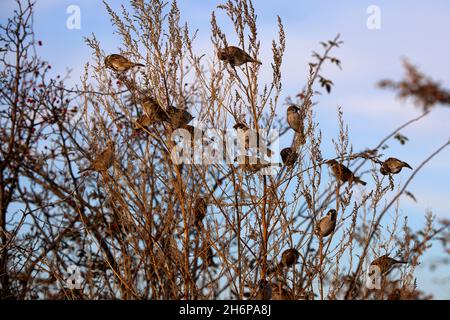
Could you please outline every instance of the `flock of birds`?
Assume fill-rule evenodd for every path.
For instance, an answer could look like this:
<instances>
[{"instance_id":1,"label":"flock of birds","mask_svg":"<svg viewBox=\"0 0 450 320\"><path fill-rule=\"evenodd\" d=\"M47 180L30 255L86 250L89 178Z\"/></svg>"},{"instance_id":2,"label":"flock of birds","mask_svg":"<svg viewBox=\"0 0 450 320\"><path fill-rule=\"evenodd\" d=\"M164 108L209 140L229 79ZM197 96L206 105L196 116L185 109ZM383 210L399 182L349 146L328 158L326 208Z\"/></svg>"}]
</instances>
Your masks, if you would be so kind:
<instances>
[{"instance_id":1,"label":"flock of birds","mask_svg":"<svg viewBox=\"0 0 450 320\"><path fill-rule=\"evenodd\" d=\"M136 121L134 129L139 130L160 122L169 123L172 128L183 128L192 133L197 129L188 123L194 118L188 111L171 106L165 109L152 97L146 97L142 103L144 113ZM239 47L229 46L218 51L218 58L234 67L240 66L247 63L254 63L261 64L261 62L253 58ZM356 175L347 167L336 160L332 159L325 162L331 169L337 181L343 183L366 185L366 182ZM89 167L79 172L91 170L100 172L107 171L114 163L114 143L108 142L106 148L92 160ZM315 234L321 239L330 236L335 230L338 212L332 208L315 226ZM111 54L105 58L105 66L121 74L135 67L145 66L141 64L132 62L120 54ZM280 262L274 267L269 270L269 274L279 272L295 265L298 261L300 254L296 248L289 248L282 253ZM234 158L235 162L239 159L240 167L254 174L262 169L274 165L262 159L246 156ZM300 108L294 104L287 108L287 120L289 127L297 133L303 135L304 125ZM409 164L396 158L391 157L381 162L380 173L384 175L391 175L399 173L404 168L413 169ZM208 202L205 197L198 197L193 206L194 223L197 228L202 228L202 220L206 217ZM377 266L382 274L389 272L394 265L406 263L406 261L397 260L386 255L382 255L371 262L371 266ZM293 167L298 159L298 153L290 147L281 150L280 154L283 164L287 167ZM233 127L237 130L241 130L245 133L251 130L244 122L239 122ZM263 292L271 285L264 279L259 281L259 288ZM264 145L260 138L256 140L270 158L273 152ZM210 249L208 256L212 266L212 253ZM248 147L248 139L245 146Z\"/></svg>"},{"instance_id":2,"label":"flock of birds","mask_svg":"<svg viewBox=\"0 0 450 320\"><path fill-rule=\"evenodd\" d=\"M144 113L139 117L135 123L134 130L140 130L146 128L156 123L163 122L169 123L173 129L183 128L193 133L198 129L188 123L195 118L188 111L170 106L165 110L154 97L146 97L142 102ZM232 67L240 66L246 63L256 63L261 64L261 62L253 58L243 50L234 46L229 46L218 51L218 58L223 61L228 62ZM122 55L116 54L111 54L106 57L104 62L105 66L117 72L123 73L135 67L145 66L143 64L132 62ZM328 160L326 163L330 166L336 178L342 182L367 184L358 177L354 175L352 171L342 164L335 160ZM113 144L109 144L91 163L91 166L82 171L90 170L101 171L107 170L113 164L114 151L112 150ZM291 105L287 108L287 120L289 127L297 133L304 135L304 125L299 106ZM235 162L239 159L244 169L251 172L257 172L262 169L274 165L260 158L245 156L235 158ZM394 174L398 173L403 167L412 168L407 163L392 157L382 163L380 171L383 175ZM281 150L280 154L283 164L288 167L292 167L296 162L298 158L298 153L290 147ZM246 133L251 129L243 122L239 122L233 127L237 130L240 130ZM261 143L261 149L265 150L269 158L273 152L265 146L258 136L257 142L259 148ZM248 148L248 138L245 142Z\"/></svg>"}]
</instances>

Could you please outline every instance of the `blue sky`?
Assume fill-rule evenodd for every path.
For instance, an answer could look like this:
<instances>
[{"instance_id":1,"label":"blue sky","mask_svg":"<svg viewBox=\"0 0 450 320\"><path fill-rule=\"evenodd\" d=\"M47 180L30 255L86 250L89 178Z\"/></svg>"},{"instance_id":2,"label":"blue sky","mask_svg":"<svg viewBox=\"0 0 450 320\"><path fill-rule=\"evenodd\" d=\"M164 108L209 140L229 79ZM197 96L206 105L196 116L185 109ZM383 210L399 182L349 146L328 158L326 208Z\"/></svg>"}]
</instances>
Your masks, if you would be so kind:
<instances>
[{"instance_id":1,"label":"blue sky","mask_svg":"<svg viewBox=\"0 0 450 320\"><path fill-rule=\"evenodd\" d=\"M406 57L426 73L450 88L450 42L447 35L450 30L450 2L444 0L426 1L369 1L357 0L349 1L321 0L281 1L259 0L254 3L258 18L259 34L262 43L260 61L269 60L271 56L271 39L277 37L276 15L282 17L286 33L287 47L283 69L283 89L282 98L295 95L304 85L312 50L320 50L319 41L331 39L339 32L345 44L335 52L342 62L342 71L331 65L322 72L336 84L331 94L319 97L316 113L323 132L325 156L332 157L331 139L338 135L336 115L337 106L341 106L350 129L350 139L356 151L376 145L384 136L399 125L420 114L420 110L416 108L409 102L398 101L392 92L379 90L375 86L377 81L384 78L399 79L403 74L401 59ZM90 51L83 41L83 37L94 33L106 52L116 52L120 43L113 33L109 19L100 0L38 0L34 24L37 36L45 45L39 48L40 55L52 63L53 70L63 73L68 68L74 69L72 81L76 83L85 63L90 61ZM421 171L408 189L418 198L417 204L407 198L402 200L401 213L408 215L411 225L417 228L423 225L426 210L431 209L436 216L450 218L450 147L436 157L433 162ZM389 155L406 160L415 167L450 136L450 108L438 107L427 118L403 131L410 140L404 147L395 142L390 143ZM209 25L211 12L220 1L189 0L179 2L183 20L189 21L191 29L200 29L195 49L212 57L213 51L209 43L210 33ZM434 291L440 298L450 298L449 284L435 283L436 276L443 271L449 281L450 272L448 267L431 275L425 266L418 274L419 284ZM366 10L369 5L377 5L381 10L381 30L369 30L366 26L367 15ZM68 5L78 5L81 10L81 30L66 29L67 10ZM0 6L0 18L3 23L14 6L14 0L2 0ZM438 259L443 253L436 245L427 256L428 260ZM270 79L271 71L269 65L262 66L262 78ZM408 174L400 174L397 181L406 181ZM222 28L227 31L226 20L220 19ZM111 1L114 7L127 1Z\"/></svg>"}]
</instances>

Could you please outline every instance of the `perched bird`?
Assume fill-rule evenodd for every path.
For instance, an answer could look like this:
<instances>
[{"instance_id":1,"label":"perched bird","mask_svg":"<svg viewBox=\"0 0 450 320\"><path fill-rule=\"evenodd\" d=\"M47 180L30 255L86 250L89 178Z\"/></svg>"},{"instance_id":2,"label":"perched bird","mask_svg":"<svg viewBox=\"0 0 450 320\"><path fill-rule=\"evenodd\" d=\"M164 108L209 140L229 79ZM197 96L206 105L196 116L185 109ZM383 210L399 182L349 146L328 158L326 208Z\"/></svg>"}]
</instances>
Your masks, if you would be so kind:
<instances>
[{"instance_id":1,"label":"perched bird","mask_svg":"<svg viewBox=\"0 0 450 320\"><path fill-rule=\"evenodd\" d=\"M380 169L380 172L384 175L392 174L396 174L400 172L404 166L405 167L411 169L413 168L407 163L395 158L391 157L390 157L382 163L382 165Z\"/></svg>"},{"instance_id":2,"label":"perched bird","mask_svg":"<svg viewBox=\"0 0 450 320\"><path fill-rule=\"evenodd\" d=\"M108 142L105 149L100 152L92 161L88 167L79 171L79 173L92 170L95 171L101 172L106 171L113 165L114 161L114 144L112 141L108 141Z\"/></svg>"},{"instance_id":3,"label":"perched bird","mask_svg":"<svg viewBox=\"0 0 450 320\"><path fill-rule=\"evenodd\" d=\"M384 255L378 258L377 258L371 262L371 266L377 266L380 270L381 273L384 274L388 273L394 265L399 264L404 264L408 263L405 261L401 261L391 258L387 255Z\"/></svg>"},{"instance_id":4,"label":"perched bird","mask_svg":"<svg viewBox=\"0 0 450 320\"><path fill-rule=\"evenodd\" d=\"M294 151L291 147L287 147L287 148L282 149L280 153L281 158L284 165L290 167L294 165L298 158L298 153Z\"/></svg>"},{"instance_id":5,"label":"perched bird","mask_svg":"<svg viewBox=\"0 0 450 320\"><path fill-rule=\"evenodd\" d=\"M268 271L269 274L282 271L284 268L288 268L296 264L300 255L300 254L297 249L293 248L291 248L284 251L283 251L282 255L281 260L278 265Z\"/></svg>"},{"instance_id":6,"label":"perched bird","mask_svg":"<svg viewBox=\"0 0 450 320\"><path fill-rule=\"evenodd\" d=\"M180 128L187 125L194 118L188 111L174 107L175 106L169 106L167 112L169 116L170 120L170 122L173 128Z\"/></svg>"},{"instance_id":7,"label":"perched bird","mask_svg":"<svg viewBox=\"0 0 450 320\"><path fill-rule=\"evenodd\" d=\"M272 287L270 282L265 279L260 279L258 282L257 292L256 296L256 300L268 300L272 299Z\"/></svg>"},{"instance_id":8,"label":"perched bird","mask_svg":"<svg viewBox=\"0 0 450 320\"><path fill-rule=\"evenodd\" d=\"M150 118L152 122L160 122L164 121L169 122L170 120L168 113L162 108L155 98L151 97L148 97L144 99L142 104L144 111L148 116Z\"/></svg>"},{"instance_id":9,"label":"perched bird","mask_svg":"<svg viewBox=\"0 0 450 320\"><path fill-rule=\"evenodd\" d=\"M111 54L106 57L104 62L106 66L107 67L115 71L119 72L123 72L137 66L145 66L142 64L138 63L134 63L130 61L126 58L121 55L117 54Z\"/></svg>"},{"instance_id":10,"label":"perched bird","mask_svg":"<svg viewBox=\"0 0 450 320\"><path fill-rule=\"evenodd\" d=\"M245 171L248 171L252 173L255 173L259 171L264 168L271 167L272 165L276 165L280 166L280 164L272 164L260 158L253 156L239 156L234 159L234 162L238 162L240 167Z\"/></svg>"},{"instance_id":11,"label":"perched bird","mask_svg":"<svg viewBox=\"0 0 450 320\"><path fill-rule=\"evenodd\" d=\"M366 182L362 181L359 177L355 176L353 172L345 166L342 164L333 159L334 160L330 160L326 161L326 162L331 168L336 179L344 183L346 182L353 183L353 182L363 184L361 185L366 185Z\"/></svg>"},{"instance_id":12,"label":"perched bird","mask_svg":"<svg viewBox=\"0 0 450 320\"><path fill-rule=\"evenodd\" d=\"M204 251L204 256L203 258L205 263L207 267L217 267L217 265L214 261L213 259L214 257L213 250L212 252L211 246L208 245L205 252Z\"/></svg>"},{"instance_id":13,"label":"perched bird","mask_svg":"<svg viewBox=\"0 0 450 320\"><path fill-rule=\"evenodd\" d=\"M201 228L202 222L206 215L207 209L207 203L205 198L203 197L198 197L195 202L193 209L194 223L197 228Z\"/></svg>"},{"instance_id":14,"label":"perched bird","mask_svg":"<svg viewBox=\"0 0 450 320\"><path fill-rule=\"evenodd\" d=\"M286 267L290 267L297 263L298 259L300 255L297 249L293 248L291 248L286 250L282 253L282 255L281 264Z\"/></svg>"},{"instance_id":15,"label":"perched bird","mask_svg":"<svg viewBox=\"0 0 450 320\"><path fill-rule=\"evenodd\" d=\"M326 237L335 231L337 216L337 211L334 209L330 209L326 215L326 216L321 219L316 226L316 231L315 229L316 234L320 237Z\"/></svg>"},{"instance_id":16,"label":"perched bird","mask_svg":"<svg viewBox=\"0 0 450 320\"><path fill-rule=\"evenodd\" d=\"M294 105L290 105L287 110L287 121L289 125L292 129L298 133L303 134L304 128L303 121L302 117L300 113L300 108Z\"/></svg>"},{"instance_id":17,"label":"perched bird","mask_svg":"<svg viewBox=\"0 0 450 320\"><path fill-rule=\"evenodd\" d=\"M261 62L251 57L251 56L241 49L237 47L233 46L229 46L219 50L218 54L218 58L223 61L229 62L232 67L239 66L249 62L255 63L262 64Z\"/></svg>"},{"instance_id":18,"label":"perched bird","mask_svg":"<svg viewBox=\"0 0 450 320\"><path fill-rule=\"evenodd\" d=\"M244 138L245 150L247 150L252 147L256 147L258 151L265 154L269 157L273 154L272 150L270 150L264 142L264 138L254 130L249 128L244 122L238 122L232 127L238 131L238 134L242 133L244 134ZM256 146L250 146L250 142L251 138L256 144Z\"/></svg>"},{"instance_id":19,"label":"perched bird","mask_svg":"<svg viewBox=\"0 0 450 320\"><path fill-rule=\"evenodd\" d=\"M142 114L135 122L133 128L135 131L139 131L149 127L149 126L155 122L146 114Z\"/></svg>"}]
</instances>

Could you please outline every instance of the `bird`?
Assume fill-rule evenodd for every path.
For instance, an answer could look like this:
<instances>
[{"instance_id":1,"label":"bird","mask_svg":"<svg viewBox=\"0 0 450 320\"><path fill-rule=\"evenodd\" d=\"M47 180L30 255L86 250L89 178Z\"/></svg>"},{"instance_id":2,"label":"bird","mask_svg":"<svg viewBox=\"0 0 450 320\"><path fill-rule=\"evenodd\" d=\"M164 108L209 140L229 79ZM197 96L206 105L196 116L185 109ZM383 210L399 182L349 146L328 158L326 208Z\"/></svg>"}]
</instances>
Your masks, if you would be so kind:
<instances>
[{"instance_id":1,"label":"bird","mask_svg":"<svg viewBox=\"0 0 450 320\"><path fill-rule=\"evenodd\" d=\"M121 55L117 54L111 54L106 57L104 61L106 67L118 72L123 72L128 70L137 66L141 66L143 67L145 65L138 63L134 63L130 61L126 58Z\"/></svg>"},{"instance_id":2,"label":"bird","mask_svg":"<svg viewBox=\"0 0 450 320\"><path fill-rule=\"evenodd\" d=\"M175 106L170 106L167 110L170 120L170 122L173 128L180 128L188 124L194 118L188 111L174 107Z\"/></svg>"},{"instance_id":3,"label":"bird","mask_svg":"<svg viewBox=\"0 0 450 320\"><path fill-rule=\"evenodd\" d=\"M257 289L256 300L268 300L272 299L272 286L271 284L268 280L264 279L260 279L258 282Z\"/></svg>"},{"instance_id":4,"label":"bird","mask_svg":"<svg viewBox=\"0 0 450 320\"><path fill-rule=\"evenodd\" d=\"M281 260L278 265L277 265L273 268L271 268L268 272L269 274L282 271L284 268L288 268L291 267L296 264L300 255L300 254L297 249L293 248L290 248L283 251L282 255Z\"/></svg>"},{"instance_id":5,"label":"bird","mask_svg":"<svg viewBox=\"0 0 450 320\"><path fill-rule=\"evenodd\" d=\"M253 63L262 64L261 62L253 58L247 53L243 50L235 46L228 46L218 51L218 56L219 60L225 61L229 63L233 67L242 65L249 62Z\"/></svg>"},{"instance_id":6,"label":"bird","mask_svg":"<svg viewBox=\"0 0 450 320\"><path fill-rule=\"evenodd\" d=\"M139 131L149 127L152 123L154 123L150 117L146 114L143 114L135 121L133 129L136 131Z\"/></svg>"},{"instance_id":7,"label":"bird","mask_svg":"<svg viewBox=\"0 0 450 320\"><path fill-rule=\"evenodd\" d=\"M326 237L335 231L337 216L337 211L334 209L330 209L326 215L326 216L321 219L316 226L316 230L315 231L318 236L324 238L322 237Z\"/></svg>"},{"instance_id":8,"label":"bird","mask_svg":"<svg viewBox=\"0 0 450 320\"><path fill-rule=\"evenodd\" d=\"M213 259L214 257L213 250L212 252L211 246L208 245L205 252L204 251L204 256L203 258L205 263L207 267L217 267L217 265L214 261Z\"/></svg>"},{"instance_id":9,"label":"bird","mask_svg":"<svg viewBox=\"0 0 450 320\"><path fill-rule=\"evenodd\" d=\"M293 248L291 248L286 250L282 253L282 255L281 264L286 267L290 267L297 263L298 259L300 255L297 249Z\"/></svg>"},{"instance_id":10,"label":"bird","mask_svg":"<svg viewBox=\"0 0 450 320\"><path fill-rule=\"evenodd\" d=\"M260 158L253 156L239 156L234 159L234 162L239 162L239 166L245 171L252 172L250 173L255 173L265 168L270 167L273 165L277 165L280 166L280 164L272 164Z\"/></svg>"},{"instance_id":11,"label":"bird","mask_svg":"<svg viewBox=\"0 0 450 320\"><path fill-rule=\"evenodd\" d=\"M256 147L258 151L265 154L269 157L271 157L273 153L267 146L264 142L264 141L263 137L254 130L249 128L244 122L238 122L232 127L238 131L239 135L241 131L244 135L245 141L245 150L247 150L251 147L255 147L254 146L250 146L250 139L253 138L256 143Z\"/></svg>"},{"instance_id":12,"label":"bird","mask_svg":"<svg viewBox=\"0 0 450 320\"><path fill-rule=\"evenodd\" d=\"M288 167L292 167L294 165L298 158L298 153L293 150L293 148L289 147L288 147L281 150L280 154L283 164Z\"/></svg>"},{"instance_id":13,"label":"bird","mask_svg":"<svg viewBox=\"0 0 450 320\"><path fill-rule=\"evenodd\" d=\"M351 182L359 183L363 185L366 185L367 183L356 176L354 174L352 171L342 164L337 162L336 160L332 159L325 162L331 167L333 173L337 180L338 180L344 183L346 182L353 183Z\"/></svg>"},{"instance_id":14,"label":"bird","mask_svg":"<svg viewBox=\"0 0 450 320\"><path fill-rule=\"evenodd\" d=\"M391 258L387 255L382 255L384 256L379 257L372 261L370 265L372 266L376 266L378 267L381 274L385 274L389 272L394 265L399 264L405 264L408 262L406 261L398 260Z\"/></svg>"},{"instance_id":15,"label":"bird","mask_svg":"<svg viewBox=\"0 0 450 320\"><path fill-rule=\"evenodd\" d=\"M300 112L300 108L294 105L290 105L287 110L287 121L290 127L291 128L298 133L303 134L304 129L302 116L301 116Z\"/></svg>"},{"instance_id":16,"label":"bird","mask_svg":"<svg viewBox=\"0 0 450 320\"><path fill-rule=\"evenodd\" d=\"M200 197L195 200L195 201L193 209L194 221L195 226L200 229L202 224L202 220L205 218L207 210L207 202L205 198L204 197Z\"/></svg>"},{"instance_id":17,"label":"bird","mask_svg":"<svg viewBox=\"0 0 450 320\"><path fill-rule=\"evenodd\" d=\"M114 160L114 144L112 141L108 141L108 142L105 149L100 152L92 161L88 167L79 171L79 173L81 173L87 171L92 171L90 170L101 172L107 171L113 164Z\"/></svg>"},{"instance_id":18,"label":"bird","mask_svg":"<svg viewBox=\"0 0 450 320\"><path fill-rule=\"evenodd\" d=\"M147 97L142 101L142 106L144 111L147 115L152 124L153 123L166 121L164 122L169 122L170 120L168 113L164 110L155 98L151 97Z\"/></svg>"},{"instance_id":19,"label":"bird","mask_svg":"<svg viewBox=\"0 0 450 320\"><path fill-rule=\"evenodd\" d=\"M390 157L383 162L380 169L381 174L386 175L399 173L402 169L404 167L411 169L413 168L407 163L398 159L391 157Z\"/></svg>"}]
</instances>

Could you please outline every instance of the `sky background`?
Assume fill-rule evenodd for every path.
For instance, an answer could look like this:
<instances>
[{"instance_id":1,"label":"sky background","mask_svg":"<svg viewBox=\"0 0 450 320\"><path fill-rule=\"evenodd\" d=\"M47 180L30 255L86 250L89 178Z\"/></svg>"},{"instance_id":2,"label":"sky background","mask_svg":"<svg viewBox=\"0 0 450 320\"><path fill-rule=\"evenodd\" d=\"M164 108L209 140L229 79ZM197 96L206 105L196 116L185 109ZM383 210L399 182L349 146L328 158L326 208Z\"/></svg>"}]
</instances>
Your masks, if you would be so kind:
<instances>
[{"instance_id":1,"label":"sky background","mask_svg":"<svg viewBox=\"0 0 450 320\"><path fill-rule=\"evenodd\" d=\"M340 32L344 45L333 53L342 61L342 71L334 66L327 66L322 73L335 84L331 94L320 96L315 110L323 135L324 157L335 157L334 150L331 146L331 139L338 137L338 127L336 113L338 106L342 107L354 150L358 151L377 145L380 140L400 125L422 112L411 103L397 100L393 92L380 90L374 85L381 79L400 79L403 75L402 58L407 58L424 72L443 83L445 87L450 87L450 42L448 36L450 29L450 2L445 0L423 1L306 0L296 1L257 0L254 4L258 17L258 30L261 41L261 50L259 58L263 62L261 80L270 81L271 71L269 63L263 63L271 60L271 40L277 38L277 15L281 16L285 29L287 46L282 69L283 83L282 101L288 96L295 96L305 83L312 50L320 50L319 41L333 39ZM67 68L73 69L71 83L77 83L85 63L91 60L91 52L82 38L95 34L106 52L116 52L120 45L120 40L112 31L110 20L100 0L37 0L34 23L37 40L43 40L43 46L39 48L39 55L50 62L54 71L63 74ZM432 160L431 164L422 169L408 188L417 198L417 203L404 196L400 212L408 217L412 228L423 227L425 211L430 210L439 218L450 218L450 147ZM450 108L438 106L427 118L401 132L411 140L404 146L395 141L390 142L389 155L405 160L414 168L450 137ZM214 52L210 43L210 14L221 1L181 0L179 4L183 20L189 21L191 30L199 29L199 34L194 48L212 58ZM436 244L425 257L427 262L416 272L419 288L433 292L437 298L450 299L450 268L439 268L431 274L429 267L432 261L445 258L440 245ZM66 27L67 9L71 5L78 5L81 11L81 29L70 30ZM369 15L366 11L369 5L377 5L381 11L381 30L371 30L365 25ZM10 16L15 5L14 0L1 0L0 5L0 19L2 23ZM230 43L234 39L228 21L219 18L220 27L226 32ZM403 172L396 177L396 182L405 182L409 175ZM128 1L110 0L114 9ZM285 110L280 107L280 116Z\"/></svg>"}]
</instances>

